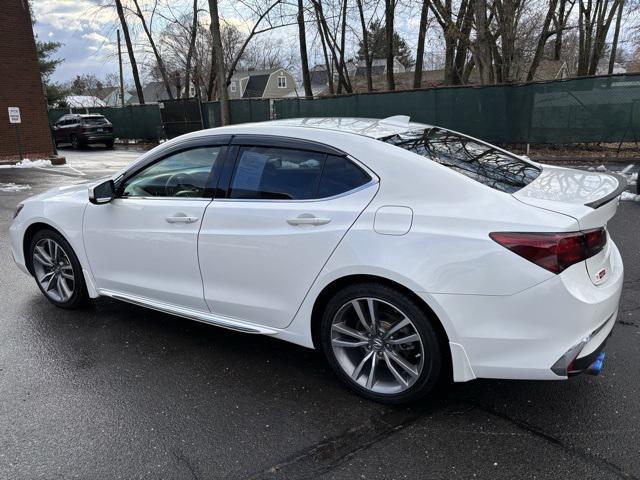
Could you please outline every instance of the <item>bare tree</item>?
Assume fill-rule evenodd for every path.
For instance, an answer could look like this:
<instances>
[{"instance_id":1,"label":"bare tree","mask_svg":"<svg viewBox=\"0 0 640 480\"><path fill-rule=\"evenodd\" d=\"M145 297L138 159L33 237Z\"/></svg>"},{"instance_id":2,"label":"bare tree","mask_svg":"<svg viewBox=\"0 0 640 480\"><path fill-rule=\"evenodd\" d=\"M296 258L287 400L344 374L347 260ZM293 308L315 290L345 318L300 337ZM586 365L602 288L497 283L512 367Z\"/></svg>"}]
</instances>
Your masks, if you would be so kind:
<instances>
[{"instance_id":1,"label":"bare tree","mask_svg":"<svg viewBox=\"0 0 640 480\"><path fill-rule=\"evenodd\" d=\"M365 65L365 73L367 85L367 91L369 92L373 91L372 72L372 60L369 49L369 33L367 24L365 20L363 4L363 0L356 0L362 33L362 42Z\"/></svg>"},{"instance_id":2,"label":"bare tree","mask_svg":"<svg viewBox=\"0 0 640 480\"><path fill-rule=\"evenodd\" d=\"M492 61L490 40L491 42L491 33L489 29L489 23L487 15L487 0L474 0L474 12L476 28L476 38L475 49L473 49L475 63L477 67L481 84L487 84L494 83L494 79Z\"/></svg>"},{"instance_id":3,"label":"bare tree","mask_svg":"<svg viewBox=\"0 0 640 480\"><path fill-rule=\"evenodd\" d=\"M619 1L618 11L614 33L614 37L612 42L610 59L609 63L608 72L609 75L613 74L615 65L616 57L621 25L622 16L624 7L624 0Z\"/></svg>"},{"instance_id":4,"label":"bare tree","mask_svg":"<svg viewBox=\"0 0 640 480\"><path fill-rule=\"evenodd\" d=\"M393 42L394 27L395 5L395 0L385 0L385 22L386 44L386 68L387 88L390 90L395 90Z\"/></svg>"},{"instance_id":5,"label":"bare tree","mask_svg":"<svg viewBox=\"0 0 640 480\"><path fill-rule=\"evenodd\" d=\"M304 13L304 4L303 0L297 0L298 9L297 18L300 51L301 69L304 90L306 97L313 97L308 61L306 38L306 31Z\"/></svg>"},{"instance_id":6,"label":"bare tree","mask_svg":"<svg viewBox=\"0 0 640 480\"><path fill-rule=\"evenodd\" d=\"M130 62L136 90L139 104L145 104L143 91L140 79L136 60L132 44L128 26L121 0L115 0L115 4L117 12L123 32Z\"/></svg>"},{"instance_id":7,"label":"bare tree","mask_svg":"<svg viewBox=\"0 0 640 480\"><path fill-rule=\"evenodd\" d=\"M153 37L149 23L147 22L143 13L140 7L139 0L133 0L136 9L135 14L139 18L152 50L166 90L168 95L169 99L173 99L173 95L169 76L162 57L159 52L155 41ZM158 5L158 0L154 0L150 18L151 23Z\"/></svg>"},{"instance_id":8,"label":"bare tree","mask_svg":"<svg viewBox=\"0 0 640 480\"><path fill-rule=\"evenodd\" d=\"M549 0L548 10L540 33L535 53L527 75L527 81L532 81L542 58L547 40L557 32L551 31L550 30L551 23L556 12L555 11L557 6L558 0Z\"/></svg>"},{"instance_id":9,"label":"bare tree","mask_svg":"<svg viewBox=\"0 0 640 480\"><path fill-rule=\"evenodd\" d=\"M413 88L421 88L422 76L424 57L425 42L428 24L428 15L430 0L423 0L422 5L419 29L417 50L413 84Z\"/></svg>"},{"instance_id":10,"label":"bare tree","mask_svg":"<svg viewBox=\"0 0 640 480\"><path fill-rule=\"evenodd\" d=\"M577 76L594 75L604 52L605 42L615 14L619 5L622 0L579 0L579 51Z\"/></svg>"},{"instance_id":11,"label":"bare tree","mask_svg":"<svg viewBox=\"0 0 640 480\"><path fill-rule=\"evenodd\" d=\"M212 65L215 65L215 72L218 79L218 96L220 103L220 118L222 126L230 124L230 107L226 81L222 80L225 79L225 66L223 53L222 42L218 9L218 0L208 0L211 20L210 28L212 39Z\"/></svg>"},{"instance_id":12,"label":"bare tree","mask_svg":"<svg viewBox=\"0 0 640 480\"><path fill-rule=\"evenodd\" d=\"M193 16L191 28L190 35L189 49L187 54L185 72L185 86L187 94L186 95L188 98L191 82L191 78L192 62L196 46L196 39L198 31L198 0L193 0Z\"/></svg>"}]
</instances>

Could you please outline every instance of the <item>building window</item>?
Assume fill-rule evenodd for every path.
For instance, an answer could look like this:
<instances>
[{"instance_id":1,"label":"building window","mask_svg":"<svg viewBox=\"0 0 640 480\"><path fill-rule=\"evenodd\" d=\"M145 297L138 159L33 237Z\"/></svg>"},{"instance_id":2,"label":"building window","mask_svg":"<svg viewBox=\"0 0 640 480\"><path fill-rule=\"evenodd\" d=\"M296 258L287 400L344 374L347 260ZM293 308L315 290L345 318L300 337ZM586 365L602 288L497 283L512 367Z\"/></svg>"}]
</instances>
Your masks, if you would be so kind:
<instances>
[{"instance_id":1,"label":"building window","mask_svg":"<svg viewBox=\"0 0 640 480\"><path fill-rule=\"evenodd\" d=\"M285 76L280 76L277 78L278 82L278 88L287 88L287 80Z\"/></svg>"},{"instance_id":2,"label":"building window","mask_svg":"<svg viewBox=\"0 0 640 480\"><path fill-rule=\"evenodd\" d=\"M236 92L236 86L235 82L231 82L230 87L230 91L232 92Z\"/></svg>"}]
</instances>

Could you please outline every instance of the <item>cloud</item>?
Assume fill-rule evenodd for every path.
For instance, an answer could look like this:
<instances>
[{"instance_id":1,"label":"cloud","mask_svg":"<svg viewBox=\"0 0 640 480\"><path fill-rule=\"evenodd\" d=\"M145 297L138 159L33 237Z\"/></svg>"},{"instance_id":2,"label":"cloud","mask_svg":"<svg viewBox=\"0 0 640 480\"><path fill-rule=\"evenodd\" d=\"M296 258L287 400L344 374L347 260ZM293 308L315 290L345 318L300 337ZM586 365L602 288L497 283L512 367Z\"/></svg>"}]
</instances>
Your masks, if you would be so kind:
<instances>
[{"instance_id":1,"label":"cloud","mask_svg":"<svg viewBox=\"0 0 640 480\"><path fill-rule=\"evenodd\" d=\"M34 12L37 22L48 25L56 29L67 31L97 30L118 20L115 9L103 7L98 4L96 0L40 0L33 3Z\"/></svg>"}]
</instances>

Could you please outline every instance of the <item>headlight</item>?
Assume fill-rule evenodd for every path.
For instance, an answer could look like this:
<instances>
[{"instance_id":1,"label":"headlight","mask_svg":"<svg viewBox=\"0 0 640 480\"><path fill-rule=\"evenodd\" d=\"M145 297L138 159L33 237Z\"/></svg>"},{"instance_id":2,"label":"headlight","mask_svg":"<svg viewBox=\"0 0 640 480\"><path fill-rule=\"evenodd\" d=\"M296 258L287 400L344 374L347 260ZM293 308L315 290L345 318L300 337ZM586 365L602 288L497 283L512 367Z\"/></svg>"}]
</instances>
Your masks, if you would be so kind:
<instances>
[{"instance_id":1,"label":"headlight","mask_svg":"<svg viewBox=\"0 0 640 480\"><path fill-rule=\"evenodd\" d=\"M15 219L23 208L24 206L23 204L19 204L16 208L16 210L13 217Z\"/></svg>"}]
</instances>

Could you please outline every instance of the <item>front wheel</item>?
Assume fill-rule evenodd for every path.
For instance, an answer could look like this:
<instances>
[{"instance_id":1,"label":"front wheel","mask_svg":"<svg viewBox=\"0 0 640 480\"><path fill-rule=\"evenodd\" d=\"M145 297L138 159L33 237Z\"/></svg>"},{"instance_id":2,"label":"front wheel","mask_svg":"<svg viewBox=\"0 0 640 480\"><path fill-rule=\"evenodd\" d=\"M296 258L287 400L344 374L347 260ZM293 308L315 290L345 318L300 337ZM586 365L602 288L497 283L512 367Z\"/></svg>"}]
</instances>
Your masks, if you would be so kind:
<instances>
[{"instance_id":1,"label":"front wheel","mask_svg":"<svg viewBox=\"0 0 640 480\"><path fill-rule=\"evenodd\" d=\"M59 234L52 230L41 230L34 235L30 245L30 250L32 271L38 286L47 299L55 305L62 308L73 309L81 305L87 298L86 287L80 263L68 242Z\"/></svg>"},{"instance_id":2,"label":"front wheel","mask_svg":"<svg viewBox=\"0 0 640 480\"><path fill-rule=\"evenodd\" d=\"M375 401L392 404L411 402L427 395L437 384L444 369L443 353L437 333L430 319L416 302L402 292L382 284L372 283L350 286L340 291L328 302L323 315L321 326L322 347L327 359L338 376L352 389L361 395Z\"/></svg>"}]
</instances>

